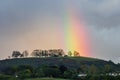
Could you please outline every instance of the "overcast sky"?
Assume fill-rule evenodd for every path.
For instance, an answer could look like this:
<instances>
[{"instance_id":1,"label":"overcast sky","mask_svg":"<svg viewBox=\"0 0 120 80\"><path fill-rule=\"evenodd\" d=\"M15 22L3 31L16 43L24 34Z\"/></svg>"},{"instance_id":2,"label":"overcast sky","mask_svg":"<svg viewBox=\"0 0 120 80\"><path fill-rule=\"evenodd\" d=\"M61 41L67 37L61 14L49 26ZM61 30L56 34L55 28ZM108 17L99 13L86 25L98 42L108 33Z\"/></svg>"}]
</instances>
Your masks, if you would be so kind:
<instances>
[{"instance_id":1,"label":"overcast sky","mask_svg":"<svg viewBox=\"0 0 120 80\"><path fill-rule=\"evenodd\" d=\"M120 0L0 0L0 58L5 58L11 54L13 50L18 50L20 51L27 50L30 52L35 49L40 49L63 48L64 50L64 45L60 39L60 36L63 32L61 28L63 27L61 23L61 18L62 20L64 13L65 15L65 8L66 8L68 4L75 8L76 12L80 13L80 16L82 13L82 18L84 18L84 21L87 25L87 27L90 33L89 38L90 36L92 50L91 57L94 57L107 60L113 60L116 62L120 62Z\"/></svg>"}]
</instances>

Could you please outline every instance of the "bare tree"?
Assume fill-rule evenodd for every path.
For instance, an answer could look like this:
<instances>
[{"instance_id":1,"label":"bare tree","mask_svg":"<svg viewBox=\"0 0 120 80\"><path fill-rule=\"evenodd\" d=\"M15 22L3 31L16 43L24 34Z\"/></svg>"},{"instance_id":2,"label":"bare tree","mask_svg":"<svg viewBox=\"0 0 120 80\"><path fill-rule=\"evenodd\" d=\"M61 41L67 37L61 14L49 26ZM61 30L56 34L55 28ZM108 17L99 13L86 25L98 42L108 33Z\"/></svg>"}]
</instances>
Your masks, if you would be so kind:
<instances>
[{"instance_id":1,"label":"bare tree","mask_svg":"<svg viewBox=\"0 0 120 80\"><path fill-rule=\"evenodd\" d=\"M9 59L12 57L8 56L8 60Z\"/></svg>"},{"instance_id":2,"label":"bare tree","mask_svg":"<svg viewBox=\"0 0 120 80\"><path fill-rule=\"evenodd\" d=\"M48 57L48 50L41 50L43 51L39 54L42 54L42 57Z\"/></svg>"},{"instance_id":3,"label":"bare tree","mask_svg":"<svg viewBox=\"0 0 120 80\"><path fill-rule=\"evenodd\" d=\"M21 55L22 54L18 51L13 51L12 56L14 58L20 57Z\"/></svg>"},{"instance_id":4,"label":"bare tree","mask_svg":"<svg viewBox=\"0 0 120 80\"><path fill-rule=\"evenodd\" d=\"M25 50L25 52L24 50L22 54L20 54L24 57L27 57L29 54L27 50Z\"/></svg>"},{"instance_id":5,"label":"bare tree","mask_svg":"<svg viewBox=\"0 0 120 80\"><path fill-rule=\"evenodd\" d=\"M58 57L66 55L65 54L63 50L61 49L52 49L48 50L49 54L48 52L49 56L57 56Z\"/></svg>"},{"instance_id":6,"label":"bare tree","mask_svg":"<svg viewBox=\"0 0 120 80\"><path fill-rule=\"evenodd\" d=\"M68 56L72 56L72 52L70 51L68 51Z\"/></svg>"},{"instance_id":7,"label":"bare tree","mask_svg":"<svg viewBox=\"0 0 120 80\"><path fill-rule=\"evenodd\" d=\"M31 54L32 56L37 57L41 57L42 55L42 51L37 49L38 50L34 50Z\"/></svg>"},{"instance_id":8,"label":"bare tree","mask_svg":"<svg viewBox=\"0 0 120 80\"><path fill-rule=\"evenodd\" d=\"M64 56L65 55L64 51L61 49L54 49L46 50L42 50L36 49L38 50L34 50L31 54L32 56L39 57L54 57L57 56L55 57Z\"/></svg>"},{"instance_id":9,"label":"bare tree","mask_svg":"<svg viewBox=\"0 0 120 80\"><path fill-rule=\"evenodd\" d=\"M74 51L74 56L80 56L80 53L76 51Z\"/></svg>"},{"instance_id":10,"label":"bare tree","mask_svg":"<svg viewBox=\"0 0 120 80\"><path fill-rule=\"evenodd\" d=\"M65 54L63 49L58 49L58 56L64 56Z\"/></svg>"}]
</instances>

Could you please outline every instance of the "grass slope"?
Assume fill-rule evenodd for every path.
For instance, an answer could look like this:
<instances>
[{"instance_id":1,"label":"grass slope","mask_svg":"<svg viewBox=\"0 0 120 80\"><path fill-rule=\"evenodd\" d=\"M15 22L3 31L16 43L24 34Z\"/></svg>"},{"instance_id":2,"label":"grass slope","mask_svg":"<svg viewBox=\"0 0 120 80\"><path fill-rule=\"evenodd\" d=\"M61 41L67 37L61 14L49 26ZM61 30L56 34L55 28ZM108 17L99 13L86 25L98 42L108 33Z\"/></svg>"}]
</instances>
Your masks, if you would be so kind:
<instances>
[{"instance_id":1,"label":"grass slope","mask_svg":"<svg viewBox=\"0 0 120 80\"><path fill-rule=\"evenodd\" d=\"M116 66L114 63L98 59L94 58L82 57L55 57L41 58L37 58L34 57L30 58L20 58L12 59L0 60L0 70L2 70L8 67L13 66L26 65L30 65L34 67L38 67L44 64L47 65L64 65L69 68L71 68L71 69L80 67L80 65L89 65L93 64L99 67L101 67L105 65L106 64L107 64L111 65Z\"/></svg>"},{"instance_id":2,"label":"grass slope","mask_svg":"<svg viewBox=\"0 0 120 80\"><path fill-rule=\"evenodd\" d=\"M69 79L65 79L55 78L34 78L32 79L25 79L28 80L67 80Z\"/></svg>"}]
</instances>

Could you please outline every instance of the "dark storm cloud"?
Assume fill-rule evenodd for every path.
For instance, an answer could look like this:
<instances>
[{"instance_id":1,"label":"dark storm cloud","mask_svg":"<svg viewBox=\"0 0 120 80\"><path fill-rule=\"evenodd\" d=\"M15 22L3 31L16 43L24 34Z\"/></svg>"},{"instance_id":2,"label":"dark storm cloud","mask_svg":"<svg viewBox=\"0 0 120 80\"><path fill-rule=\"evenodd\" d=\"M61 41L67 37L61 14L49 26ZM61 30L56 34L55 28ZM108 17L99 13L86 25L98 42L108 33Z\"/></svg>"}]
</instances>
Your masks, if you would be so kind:
<instances>
[{"instance_id":1,"label":"dark storm cloud","mask_svg":"<svg viewBox=\"0 0 120 80\"><path fill-rule=\"evenodd\" d=\"M119 22L120 24L120 8L119 10L120 4L119 6L120 2L119 0L86 0L84 1L83 2L82 9L86 18L87 22L88 20L89 25L93 25L100 28L109 28L114 27L112 28L116 27L119 27L120 26Z\"/></svg>"},{"instance_id":2,"label":"dark storm cloud","mask_svg":"<svg viewBox=\"0 0 120 80\"><path fill-rule=\"evenodd\" d=\"M89 28L92 35L91 35L93 50L94 48L93 53L94 55L104 59L111 59L116 61L116 62L120 62L119 60L117 61L115 60L120 57L120 35L119 37L120 31L120 1L118 0L79 0L79 3L77 3L80 8L80 10L84 16L85 20L87 23Z\"/></svg>"}]
</instances>

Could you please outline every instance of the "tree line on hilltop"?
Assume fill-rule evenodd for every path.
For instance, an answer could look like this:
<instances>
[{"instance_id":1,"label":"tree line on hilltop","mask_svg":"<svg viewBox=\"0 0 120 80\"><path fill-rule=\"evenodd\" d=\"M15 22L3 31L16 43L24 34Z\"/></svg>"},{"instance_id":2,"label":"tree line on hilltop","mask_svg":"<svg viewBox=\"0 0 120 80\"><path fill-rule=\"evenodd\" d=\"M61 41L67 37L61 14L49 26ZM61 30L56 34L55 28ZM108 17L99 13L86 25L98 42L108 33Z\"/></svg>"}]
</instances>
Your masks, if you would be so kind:
<instances>
[{"instance_id":1,"label":"tree line on hilltop","mask_svg":"<svg viewBox=\"0 0 120 80\"><path fill-rule=\"evenodd\" d=\"M26 50L21 53L20 51L13 51L11 57L15 58L19 58L17 57L22 58L30 56L29 55L33 57L59 57L72 56L80 56L80 53L76 51L73 52L73 53L70 51L69 50L67 54L66 55L63 49L51 49L47 50L35 49L37 50L33 50L32 53L28 54L30 53ZM7 57L10 58L10 56Z\"/></svg>"}]
</instances>

